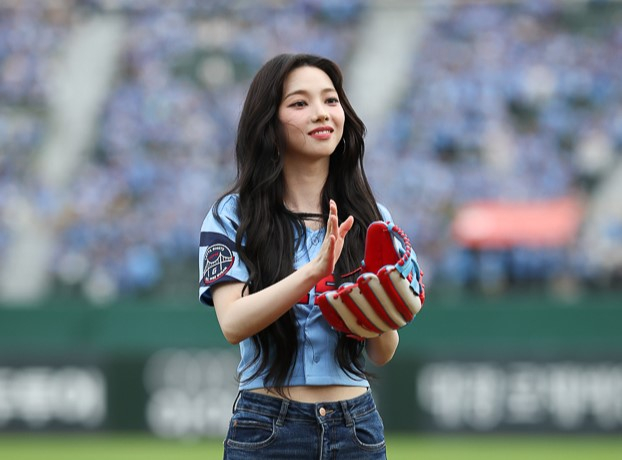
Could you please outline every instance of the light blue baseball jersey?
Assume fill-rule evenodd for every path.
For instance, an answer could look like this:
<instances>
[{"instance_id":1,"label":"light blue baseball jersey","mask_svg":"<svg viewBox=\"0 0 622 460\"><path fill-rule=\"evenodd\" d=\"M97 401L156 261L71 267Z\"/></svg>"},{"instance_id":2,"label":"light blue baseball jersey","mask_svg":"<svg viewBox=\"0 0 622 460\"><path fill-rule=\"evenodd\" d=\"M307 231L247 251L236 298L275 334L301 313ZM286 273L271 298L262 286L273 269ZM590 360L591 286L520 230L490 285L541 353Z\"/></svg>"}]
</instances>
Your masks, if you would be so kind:
<instances>
[{"instance_id":1,"label":"light blue baseball jersey","mask_svg":"<svg viewBox=\"0 0 622 460\"><path fill-rule=\"evenodd\" d=\"M315 304L316 297L327 290L334 289L333 284L327 278L311 289L307 296L293 307L297 323L298 353L296 357L289 385L293 386L306 385L328 385L369 386L369 381L348 375L339 367L334 354L339 334L334 331L323 317L319 308ZM237 207L238 195L228 195L220 203L218 211L222 222L215 219L213 207L203 222L200 239L199 260L200 282L199 293L200 301L207 305L213 306L212 287L223 282L247 282L249 277L248 269L240 259L235 246L236 231L238 227ZM250 338L240 342L241 361L237 369L240 373L240 390L253 389L266 387L263 374L249 381L257 366L248 366L255 354L255 346ZM295 255L294 268L298 269L314 258L319 251L324 237L325 229L313 230L307 229L306 245L300 244ZM378 205L384 220L392 220L388 211L384 206Z\"/></svg>"}]
</instances>

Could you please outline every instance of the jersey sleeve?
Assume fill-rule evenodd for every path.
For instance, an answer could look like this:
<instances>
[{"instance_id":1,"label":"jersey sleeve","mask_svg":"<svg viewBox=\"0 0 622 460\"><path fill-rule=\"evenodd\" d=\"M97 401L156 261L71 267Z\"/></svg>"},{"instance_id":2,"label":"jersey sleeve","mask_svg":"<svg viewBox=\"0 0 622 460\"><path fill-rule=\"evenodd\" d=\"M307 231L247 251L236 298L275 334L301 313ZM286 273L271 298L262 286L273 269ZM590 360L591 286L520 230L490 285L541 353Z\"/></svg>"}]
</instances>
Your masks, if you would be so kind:
<instances>
[{"instance_id":1,"label":"jersey sleeve","mask_svg":"<svg viewBox=\"0 0 622 460\"><path fill-rule=\"evenodd\" d=\"M424 287L421 281L423 274L419 266L416 253L414 248L412 248L411 253L412 257L411 258L412 267L414 275L411 285L416 293L423 299L425 298ZM381 213L382 217L385 222L390 222L395 223L390 212L383 204L377 203L379 209ZM399 249L403 255L405 249L400 241L395 240L398 245L399 243Z\"/></svg>"},{"instance_id":2,"label":"jersey sleeve","mask_svg":"<svg viewBox=\"0 0 622 460\"><path fill-rule=\"evenodd\" d=\"M236 234L238 226L237 209L237 196L231 195L226 197L219 203L218 212L220 219L216 218L214 207L207 215L201 227L199 253L199 298L202 303L213 307L212 288L222 282L240 282L244 283L248 281L249 275L246 265L241 261L235 245Z\"/></svg>"},{"instance_id":3,"label":"jersey sleeve","mask_svg":"<svg viewBox=\"0 0 622 460\"><path fill-rule=\"evenodd\" d=\"M393 221L390 211L383 205L379 203L377 203L378 208L382 216L382 220L385 222L389 221Z\"/></svg>"}]
</instances>

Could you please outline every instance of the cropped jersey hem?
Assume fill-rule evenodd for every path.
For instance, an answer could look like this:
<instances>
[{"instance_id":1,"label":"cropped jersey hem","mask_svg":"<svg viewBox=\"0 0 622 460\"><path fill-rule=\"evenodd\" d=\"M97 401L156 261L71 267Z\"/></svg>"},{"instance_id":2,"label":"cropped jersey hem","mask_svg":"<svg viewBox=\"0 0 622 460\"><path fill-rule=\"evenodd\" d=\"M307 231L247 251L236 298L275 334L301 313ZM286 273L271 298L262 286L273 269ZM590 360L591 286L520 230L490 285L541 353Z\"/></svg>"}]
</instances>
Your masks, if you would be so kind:
<instances>
[{"instance_id":1,"label":"cropped jersey hem","mask_svg":"<svg viewBox=\"0 0 622 460\"><path fill-rule=\"evenodd\" d=\"M284 387L303 386L328 386L332 385L339 386L364 387L371 387L367 379L354 379L347 381L343 380L335 381L328 381L328 377L313 377L315 378L310 378L305 381L298 381L294 380L286 382ZM246 383L241 382L239 386L239 391L268 388L262 380L255 379Z\"/></svg>"}]
</instances>

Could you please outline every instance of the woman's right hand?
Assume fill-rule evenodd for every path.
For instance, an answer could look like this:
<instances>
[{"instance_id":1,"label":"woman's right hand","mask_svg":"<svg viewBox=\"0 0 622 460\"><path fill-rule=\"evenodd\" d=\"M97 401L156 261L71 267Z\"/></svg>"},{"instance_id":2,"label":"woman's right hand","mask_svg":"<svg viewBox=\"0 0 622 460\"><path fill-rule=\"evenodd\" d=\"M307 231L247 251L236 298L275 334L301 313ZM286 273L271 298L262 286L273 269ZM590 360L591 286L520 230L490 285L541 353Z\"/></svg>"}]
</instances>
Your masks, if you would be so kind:
<instances>
[{"instance_id":1,"label":"woman's right hand","mask_svg":"<svg viewBox=\"0 0 622 460\"><path fill-rule=\"evenodd\" d=\"M257 333L274 322L292 307L322 279L332 274L336 263L342 251L345 236L352 227L354 219L351 215L339 226L338 221L336 204L331 200L326 234L319 253L312 261L276 283L251 294L243 293L244 284L239 282L223 283L213 287L213 299L218 320L224 336L230 343L235 344Z\"/></svg>"},{"instance_id":2,"label":"woman's right hand","mask_svg":"<svg viewBox=\"0 0 622 460\"><path fill-rule=\"evenodd\" d=\"M332 200L330 200L330 210L325 237L319 252L314 261L318 271L318 281L327 276L331 275L340 256L343 248L345 238L352 226L355 219L350 215L340 226L338 221L337 204Z\"/></svg>"}]
</instances>

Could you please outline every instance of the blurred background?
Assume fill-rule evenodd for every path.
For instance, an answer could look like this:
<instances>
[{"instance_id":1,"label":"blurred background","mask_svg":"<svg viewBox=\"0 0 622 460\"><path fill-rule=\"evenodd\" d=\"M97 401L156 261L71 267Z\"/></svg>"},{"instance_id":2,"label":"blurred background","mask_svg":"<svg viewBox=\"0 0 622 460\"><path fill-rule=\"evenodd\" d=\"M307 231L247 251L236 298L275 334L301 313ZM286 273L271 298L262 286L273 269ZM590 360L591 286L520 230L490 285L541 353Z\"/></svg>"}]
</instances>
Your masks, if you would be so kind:
<instances>
[{"instance_id":1,"label":"blurred background","mask_svg":"<svg viewBox=\"0 0 622 460\"><path fill-rule=\"evenodd\" d=\"M428 299L416 322L401 331L401 344L393 363L376 371L375 393L389 433L490 433L621 434L622 423L622 2L607 0L426 1L334 0L0 0L0 432L139 432L172 439L224 436L236 390L237 349L224 342L212 311L198 303L198 235L205 213L234 178L233 145L240 109L252 76L267 59L280 52L309 52L333 58L344 70L348 98L368 126L366 169L378 198L410 236L425 274Z\"/></svg>"}]
</instances>

